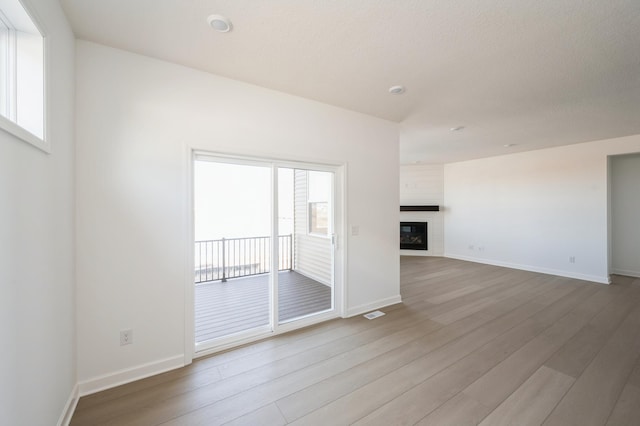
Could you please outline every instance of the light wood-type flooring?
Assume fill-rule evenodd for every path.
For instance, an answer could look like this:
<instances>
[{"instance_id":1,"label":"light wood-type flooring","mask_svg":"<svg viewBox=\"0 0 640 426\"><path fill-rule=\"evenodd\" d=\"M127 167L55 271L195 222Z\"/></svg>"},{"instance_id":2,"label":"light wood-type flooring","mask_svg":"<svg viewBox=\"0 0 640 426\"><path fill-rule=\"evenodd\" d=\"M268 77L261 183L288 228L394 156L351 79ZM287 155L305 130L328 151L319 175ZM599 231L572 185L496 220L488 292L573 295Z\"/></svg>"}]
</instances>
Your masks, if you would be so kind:
<instances>
[{"instance_id":1,"label":"light wood-type flooring","mask_svg":"<svg viewBox=\"0 0 640 426\"><path fill-rule=\"evenodd\" d=\"M510 425L640 425L640 279L614 276L614 284L609 286L553 276L441 258L403 257L401 263L401 291L404 303L382 309L387 315L370 321L361 316L329 322L195 361L191 366L81 398L71 424L75 425L287 425Z\"/></svg>"}]
</instances>

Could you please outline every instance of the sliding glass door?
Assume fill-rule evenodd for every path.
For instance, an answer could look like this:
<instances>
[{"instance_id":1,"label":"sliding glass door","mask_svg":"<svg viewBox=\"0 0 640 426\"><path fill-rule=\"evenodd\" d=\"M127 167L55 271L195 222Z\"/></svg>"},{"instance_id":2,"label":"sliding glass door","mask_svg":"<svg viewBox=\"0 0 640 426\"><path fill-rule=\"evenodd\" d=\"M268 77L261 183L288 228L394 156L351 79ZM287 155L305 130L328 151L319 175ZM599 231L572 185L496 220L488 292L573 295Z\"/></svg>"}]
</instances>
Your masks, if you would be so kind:
<instances>
[{"instance_id":1,"label":"sliding glass door","mask_svg":"<svg viewBox=\"0 0 640 426\"><path fill-rule=\"evenodd\" d=\"M334 172L291 164L284 166L271 161L232 159L197 153L194 159L194 255L195 335L196 351L275 332L281 326L293 324L303 320L307 322L320 313L332 312L335 306L334 277Z\"/></svg>"}]
</instances>

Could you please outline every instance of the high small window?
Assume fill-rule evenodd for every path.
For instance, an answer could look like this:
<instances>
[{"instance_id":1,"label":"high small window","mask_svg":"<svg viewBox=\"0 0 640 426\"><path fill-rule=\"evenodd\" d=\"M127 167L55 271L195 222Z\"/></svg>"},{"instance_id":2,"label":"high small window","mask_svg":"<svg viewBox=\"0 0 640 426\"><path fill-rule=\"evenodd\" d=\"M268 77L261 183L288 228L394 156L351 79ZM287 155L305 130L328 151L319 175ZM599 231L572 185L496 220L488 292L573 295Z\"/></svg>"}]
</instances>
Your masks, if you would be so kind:
<instances>
[{"instance_id":1,"label":"high small window","mask_svg":"<svg viewBox=\"0 0 640 426\"><path fill-rule=\"evenodd\" d=\"M45 143L45 83L44 38L31 16L19 0L0 0L0 128L26 141L46 150L48 147Z\"/></svg>"},{"instance_id":2,"label":"high small window","mask_svg":"<svg viewBox=\"0 0 640 426\"><path fill-rule=\"evenodd\" d=\"M332 177L331 173L326 172L308 171L308 213L309 225L308 230L309 234L326 235L330 235L330 207L329 200L331 199Z\"/></svg>"}]
</instances>

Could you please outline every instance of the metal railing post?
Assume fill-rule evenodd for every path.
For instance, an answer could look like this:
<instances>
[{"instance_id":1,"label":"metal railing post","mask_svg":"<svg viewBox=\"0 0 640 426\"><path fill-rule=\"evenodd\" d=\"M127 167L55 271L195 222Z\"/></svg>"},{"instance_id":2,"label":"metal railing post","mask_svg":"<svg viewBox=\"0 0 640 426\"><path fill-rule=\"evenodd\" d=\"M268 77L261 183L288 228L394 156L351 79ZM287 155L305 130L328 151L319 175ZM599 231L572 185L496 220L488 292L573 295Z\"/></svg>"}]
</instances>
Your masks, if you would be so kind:
<instances>
[{"instance_id":1,"label":"metal railing post","mask_svg":"<svg viewBox=\"0 0 640 426\"><path fill-rule=\"evenodd\" d=\"M226 269L225 250L225 238L222 238L221 242L222 244L222 282L226 282Z\"/></svg>"},{"instance_id":2,"label":"metal railing post","mask_svg":"<svg viewBox=\"0 0 640 426\"><path fill-rule=\"evenodd\" d=\"M293 269L293 234L289 234L289 270L292 271Z\"/></svg>"}]
</instances>

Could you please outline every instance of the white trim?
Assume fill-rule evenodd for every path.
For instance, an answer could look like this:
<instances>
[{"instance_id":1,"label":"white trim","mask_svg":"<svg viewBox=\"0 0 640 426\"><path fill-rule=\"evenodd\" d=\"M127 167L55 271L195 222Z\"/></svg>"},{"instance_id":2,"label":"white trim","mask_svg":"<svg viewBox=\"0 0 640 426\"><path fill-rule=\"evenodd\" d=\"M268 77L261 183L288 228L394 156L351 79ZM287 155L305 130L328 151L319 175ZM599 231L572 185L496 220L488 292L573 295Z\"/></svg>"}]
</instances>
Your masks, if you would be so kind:
<instances>
[{"instance_id":1,"label":"white trim","mask_svg":"<svg viewBox=\"0 0 640 426\"><path fill-rule=\"evenodd\" d=\"M185 299L184 312L184 326L185 330L184 339L184 365L188 365L192 362L195 351L195 293L194 284L195 280L194 263L195 220L194 213L194 162L196 158L195 151L186 143L183 153L187 171L185 185L187 190L186 211L186 242L187 246L185 252L185 278L184 295Z\"/></svg>"},{"instance_id":2,"label":"white trim","mask_svg":"<svg viewBox=\"0 0 640 426\"><path fill-rule=\"evenodd\" d=\"M271 224L270 229L271 245L269 281L270 289L269 287L270 324L271 330L275 333L279 333L279 326L278 322L279 314L279 255L279 218L278 177L278 167L275 163L271 163L271 183L270 206ZM291 245L295 244L291 240ZM293 265L293 259L291 261Z\"/></svg>"},{"instance_id":3,"label":"white trim","mask_svg":"<svg viewBox=\"0 0 640 426\"><path fill-rule=\"evenodd\" d=\"M280 334L317 324L321 322L333 319L340 318L339 314L333 309L322 311L316 313L312 313L305 316L294 318L278 324L278 334Z\"/></svg>"},{"instance_id":4,"label":"white trim","mask_svg":"<svg viewBox=\"0 0 640 426\"><path fill-rule=\"evenodd\" d=\"M48 154L52 153L51 146L49 129L50 101L49 91L50 81L50 62L51 41L48 32L32 6L30 0L18 0L34 26L42 38L43 48L43 104L43 134L42 138L38 137L8 118L0 115L0 129L17 138L43 151Z\"/></svg>"},{"instance_id":5,"label":"white trim","mask_svg":"<svg viewBox=\"0 0 640 426\"><path fill-rule=\"evenodd\" d=\"M195 344L194 359L209 354L232 348L251 342L270 337L274 334L270 322L250 329L241 331L209 340L201 342Z\"/></svg>"},{"instance_id":6,"label":"white trim","mask_svg":"<svg viewBox=\"0 0 640 426\"><path fill-rule=\"evenodd\" d=\"M636 271L626 270L615 268L611 268L611 274L640 278L640 271Z\"/></svg>"},{"instance_id":7,"label":"white trim","mask_svg":"<svg viewBox=\"0 0 640 426\"><path fill-rule=\"evenodd\" d=\"M348 164L346 163L337 169L335 176L337 181L334 187L337 192L334 197L336 211L341 214L339 216L334 213L334 217L336 220L336 226L334 231L336 236L336 242L334 262L334 293L336 297L335 303L341 317L346 317L348 306L348 294L347 290L348 286L348 248L349 242L348 225L347 221L348 215Z\"/></svg>"},{"instance_id":8,"label":"white trim","mask_svg":"<svg viewBox=\"0 0 640 426\"><path fill-rule=\"evenodd\" d=\"M609 276L597 276L547 268L543 268L530 265L517 264L513 263L473 257L453 254L451 253L445 253L444 257L449 258L466 261L516 269L564 277L576 279L603 284L610 284L611 282Z\"/></svg>"},{"instance_id":9,"label":"white trim","mask_svg":"<svg viewBox=\"0 0 640 426\"><path fill-rule=\"evenodd\" d=\"M612 270L613 268L612 264L613 262L613 250L612 231L613 227L612 208L612 156L608 154L606 159L607 163L606 165L607 175L607 266L610 274L613 274Z\"/></svg>"},{"instance_id":10,"label":"white trim","mask_svg":"<svg viewBox=\"0 0 640 426\"><path fill-rule=\"evenodd\" d=\"M76 408L79 398L79 385L76 383L73 388L57 423L57 426L67 426L69 425Z\"/></svg>"},{"instance_id":11,"label":"white trim","mask_svg":"<svg viewBox=\"0 0 640 426\"><path fill-rule=\"evenodd\" d=\"M388 306L400 303L402 304L401 295L394 296L383 299L373 302L353 307L348 309L346 317L351 317Z\"/></svg>"},{"instance_id":12,"label":"white trim","mask_svg":"<svg viewBox=\"0 0 640 426\"><path fill-rule=\"evenodd\" d=\"M51 153L51 147L49 143L39 137L34 135L22 127L12 121L1 115L0 116L0 129L13 136L49 154Z\"/></svg>"},{"instance_id":13,"label":"white trim","mask_svg":"<svg viewBox=\"0 0 640 426\"><path fill-rule=\"evenodd\" d=\"M180 354L172 357L117 371L113 373L100 376L78 383L80 396L84 396L121 385L173 370L184 366L184 355Z\"/></svg>"},{"instance_id":14,"label":"white trim","mask_svg":"<svg viewBox=\"0 0 640 426\"><path fill-rule=\"evenodd\" d=\"M222 162L234 164L259 165L263 166L273 163L280 168L295 168L316 171L324 171L331 172L345 164L345 163L328 160L318 160L319 162L310 161L309 159L297 159L293 158L285 159L274 157L268 154L263 155L249 154L242 154L211 150L206 148L199 148L192 146L193 151L196 159L200 161L209 161Z\"/></svg>"}]
</instances>

